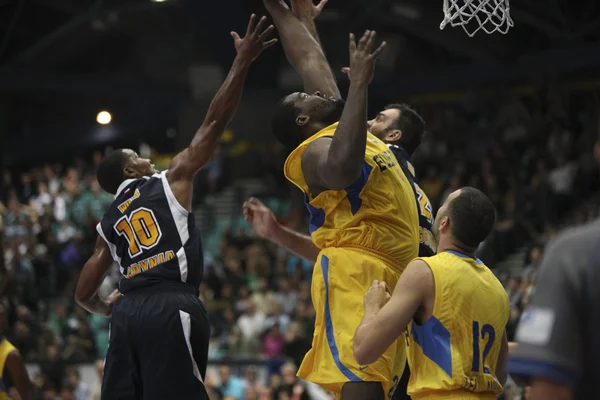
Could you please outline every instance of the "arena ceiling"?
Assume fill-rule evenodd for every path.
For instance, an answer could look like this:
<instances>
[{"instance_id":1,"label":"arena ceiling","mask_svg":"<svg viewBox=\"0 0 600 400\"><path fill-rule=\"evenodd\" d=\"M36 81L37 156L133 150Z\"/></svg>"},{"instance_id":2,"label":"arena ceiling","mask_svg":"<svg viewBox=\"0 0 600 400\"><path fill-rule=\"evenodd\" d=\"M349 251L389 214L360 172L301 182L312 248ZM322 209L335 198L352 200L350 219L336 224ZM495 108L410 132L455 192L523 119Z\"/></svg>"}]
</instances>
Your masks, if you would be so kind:
<instances>
[{"instance_id":1,"label":"arena ceiling","mask_svg":"<svg viewBox=\"0 0 600 400\"><path fill-rule=\"evenodd\" d=\"M121 122L130 129L141 132L165 127L172 123L181 104L189 99L189 65L216 63L226 69L234 55L228 32L232 29L244 29L249 12L262 12L262 0L168 0L159 2L147 0L0 0L0 138L4 139L4 150L16 144L15 139L45 137L46 142L82 132L98 110L108 105L126 110L127 119ZM515 27L507 36L479 34L471 39L459 28L439 30L442 13L442 0L330 0L318 24L328 57L336 68L345 65L347 58L347 32L375 28L391 44L381 64L386 82L397 77L450 66L496 65L522 60L557 50L568 49L590 52L600 40L600 5L593 0L513 0L511 6ZM279 81L274 79L287 64L280 48L265 55L253 69L250 84L257 90L276 90Z\"/></svg>"}]
</instances>

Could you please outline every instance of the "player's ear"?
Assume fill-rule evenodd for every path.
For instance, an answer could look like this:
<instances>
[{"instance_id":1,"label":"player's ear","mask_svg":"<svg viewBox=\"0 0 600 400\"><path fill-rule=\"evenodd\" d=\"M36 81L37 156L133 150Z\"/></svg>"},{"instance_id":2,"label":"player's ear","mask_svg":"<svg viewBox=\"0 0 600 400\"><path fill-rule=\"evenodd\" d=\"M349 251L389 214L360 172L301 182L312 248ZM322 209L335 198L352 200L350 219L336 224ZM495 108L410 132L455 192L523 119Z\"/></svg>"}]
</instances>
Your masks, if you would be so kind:
<instances>
[{"instance_id":1,"label":"player's ear","mask_svg":"<svg viewBox=\"0 0 600 400\"><path fill-rule=\"evenodd\" d=\"M298 126L303 126L307 124L309 122L310 118L308 115L300 114L296 119L296 121L295 121Z\"/></svg>"},{"instance_id":2,"label":"player's ear","mask_svg":"<svg viewBox=\"0 0 600 400\"><path fill-rule=\"evenodd\" d=\"M447 232L450 226L450 220L449 216L445 215L446 216L443 216L441 221L439 227L440 232Z\"/></svg>"},{"instance_id":3,"label":"player's ear","mask_svg":"<svg viewBox=\"0 0 600 400\"><path fill-rule=\"evenodd\" d=\"M402 136L402 131L395 129L397 130L392 130L386 134L385 139L386 142L395 142L399 140Z\"/></svg>"},{"instance_id":4,"label":"player's ear","mask_svg":"<svg viewBox=\"0 0 600 400\"><path fill-rule=\"evenodd\" d=\"M127 179L135 179L141 176L135 170L135 169L129 166L130 167L125 167L123 170L123 174L126 180Z\"/></svg>"}]
</instances>

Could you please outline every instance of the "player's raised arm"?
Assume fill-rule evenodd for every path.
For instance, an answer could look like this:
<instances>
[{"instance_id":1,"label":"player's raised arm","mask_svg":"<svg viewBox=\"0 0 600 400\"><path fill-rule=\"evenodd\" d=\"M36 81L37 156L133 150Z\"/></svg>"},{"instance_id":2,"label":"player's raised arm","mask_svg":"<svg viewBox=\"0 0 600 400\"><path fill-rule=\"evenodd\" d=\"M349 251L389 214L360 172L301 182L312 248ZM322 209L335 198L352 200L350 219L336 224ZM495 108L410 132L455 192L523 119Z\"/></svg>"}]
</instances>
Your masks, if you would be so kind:
<instances>
[{"instance_id":1,"label":"player's raised arm","mask_svg":"<svg viewBox=\"0 0 600 400\"><path fill-rule=\"evenodd\" d=\"M358 363L365 365L375 362L385 351L405 330L418 309L424 302L429 293L434 291L434 280L432 271L426 263L420 260L415 260L410 263L400 277L391 298L384 283L375 281L365 296L365 307L363 321L355 333L353 347L354 355Z\"/></svg>"},{"instance_id":2,"label":"player's raised arm","mask_svg":"<svg viewBox=\"0 0 600 400\"><path fill-rule=\"evenodd\" d=\"M197 171L207 164L215 149L221 135L234 116L240 102L248 71L252 62L259 56L262 51L276 43L276 39L266 40L274 29L272 25L263 30L267 18L263 16L256 25L256 17L253 13L247 28L246 35L242 38L235 32L231 32L237 53L227 77L211 102L203 123L196 133L189 147L180 153L172 160L167 176L173 192L182 205L189 210L191 206L191 189L189 184ZM179 183L183 183L185 187L180 187Z\"/></svg>"},{"instance_id":3,"label":"player's raised arm","mask_svg":"<svg viewBox=\"0 0 600 400\"><path fill-rule=\"evenodd\" d=\"M328 0L320 0L316 6L312 0L290 0L292 12L302 23L308 30L313 38L322 46L316 27L315 20L321 13Z\"/></svg>"},{"instance_id":4,"label":"player's raised arm","mask_svg":"<svg viewBox=\"0 0 600 400\"><path fill-rule=\"evenodd\" d=\"M287 6L283 0L263 0L265 6L271 15L279 33L288 60L301 77L307 94L317 91L340 100L341 96L333 74L320 44L316 38L316 28L313 36L305 24L298 19ZM296 0L292 5L304 14L314 12L312 0ZM318 7L324 6L323 2Z\"/></svg>"},{"instance_id":5,"label":"player's raised arm","mask_svg":"<svg viewBox=\"0 0 600 400\"><path fill-rule=\"evenodd\" d=\"M243 211L245 220L249 223L258 236L270 241L304 259L311 262L316 262L320 250L313 242L310 236L302 234L279 224L271 210L256 198L251 198L243 204Z\"/></svg>"},{"instance_id":6,"label":"player's raised arm","mask_svg":"<svg viewBox=\"0 0 600 400\"><path fill-rule=\"evenodd\" d=\"M311 143L304 154L302 162L302 167L308 183L311 188L339 190L344 189L359 178L365 154L367 135L367 117L368 87L373 78L375 63L377 58L385 46L385 42L375 49L376 32L367 30L360 40L357 45L353 34L350 34L349 50L351 67L354 71L350 76L350 85L347 99L338 126L332 139L322 138Z\"/></svg>"}]
</instances>

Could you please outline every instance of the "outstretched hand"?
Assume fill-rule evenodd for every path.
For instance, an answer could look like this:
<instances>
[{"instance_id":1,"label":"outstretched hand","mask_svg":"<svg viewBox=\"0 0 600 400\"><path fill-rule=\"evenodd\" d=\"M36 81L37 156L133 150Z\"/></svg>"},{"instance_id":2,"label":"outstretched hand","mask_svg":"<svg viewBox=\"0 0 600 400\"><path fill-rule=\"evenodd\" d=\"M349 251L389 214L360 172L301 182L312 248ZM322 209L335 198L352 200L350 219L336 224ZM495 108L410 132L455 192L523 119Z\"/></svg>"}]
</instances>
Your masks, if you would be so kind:
<instances>
[{"instance_id":1,"label":"outstretched hand","mask_svg":"<svg viewBox=\"0 0 600 400\"><path fill-rule=\"evenodd\" d=\"M367 30L357 44L354 34L350 33L350 41L349 45L350 59L350 66L342 70L347 73L351 81L357 81L365 83L369 83L372 81L374 74L374 68L376 60L386 46L386 41L382 42L374 51L373 49L375 44L376 32L374 31Z\"/></svg>"},{"instance_id":2,"label":"outstretched hand","mask_svg":"<svg viewBox=\"0 0 600 400\"><path fill-rule=\"evenodd\" d=\"M243 204L243 213L245 221L250 225L259 237L269 240L276 234L279 224L273 212L264 204L259 200L255 198L251 198Z\"/></svg>"},{"instance_id":3,"label":"outstretched hand","mask_svg":"<svg viewBox=\"0 0 600 400\"><path fill-rule=\"evenodd\" d=\"M292 11L297 18L301 20L312 20L318 17L321 13L328 0L320 0L316 6L312 0L291 0L291 5Z\"/></svg>"},{"instance_id":4,"label":"outstretched hand","mask_svg":"<svg viewBox=\"0 0 600 400\"><path fill-rule=\"evenodd\" d=\"M232 31L231 33L238 56L250 61L254 61L260 54L263 50L277 43L277 39L266 40L270 36L274 29L273 24L262 30L267 18L263 16L256 25L256 15L252 14L250 18L245 36L241 38L236 32Z\"/></svg>"}]
</instances>

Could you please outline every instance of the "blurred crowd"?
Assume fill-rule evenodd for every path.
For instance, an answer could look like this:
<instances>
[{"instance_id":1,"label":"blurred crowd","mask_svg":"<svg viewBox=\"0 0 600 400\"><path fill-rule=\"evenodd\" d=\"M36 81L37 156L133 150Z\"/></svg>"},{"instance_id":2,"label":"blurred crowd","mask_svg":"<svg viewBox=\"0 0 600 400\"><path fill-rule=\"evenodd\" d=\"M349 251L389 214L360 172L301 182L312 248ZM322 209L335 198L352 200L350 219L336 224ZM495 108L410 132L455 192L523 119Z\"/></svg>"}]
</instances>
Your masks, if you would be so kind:
<instances>
[{"instance_id":1,"label":"blurred crowd","mask_svg":"<svg viewBox=\"0 0 600 400\"><path fill-rule=\"evenodd\" d=\"M428 123L428 134L414 158L421 186L437 209L452 190L468 184L484 190L498 208L498 220L492 236L479 248L479 255L492 269L500 266L507 256L527 245L526 258L519 268L501 272L512 307L510 332L512 336L520 313L535 290L535 275L545 245L569 216L599 189L600 178L590 152L598 129L596 99L589 94L568 95L555 87L536 91L533 95L483 99L476 98L445 105L420 105L418 109ZM78 363L91 363L104 357L108 341L108 320L90 314L74 304L72 293L84 260L90 255L96 235L95 227L113 198L101 190L95 178L95 169L103 155L97 151L88 162L77 157L71 165L51 164L23 171L3 170L0 185L0 299L9 313L8 331L4 333L20 350L27 363L40 365L35 380L38 399L98 399L102 362L98 363L98 382L82 382L77 371L69 366ZM320 392L295 378L295 372L311 342L315 311L311 303L310 283L312 265L255 237L246 225L218 230L219 246L205 264L205 279L198 290L211 315L211 335L209 357L213 364L250 362L262 364L267 373L260 380L256 368L223 366L207 375L206 382L213 400L298 399L318 398ZM288 187L275 200L278 219L287 226L306 231L306 211L299 205L296 190ZM230 177L223 170L222 153L206 172L210 195L216 197ZM103 284L103 293L108 293L119 283L116 269ZM598 213L579 211L576 222L581 222Z\"/></svg>"}]
</instances>

